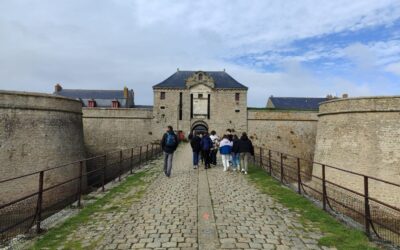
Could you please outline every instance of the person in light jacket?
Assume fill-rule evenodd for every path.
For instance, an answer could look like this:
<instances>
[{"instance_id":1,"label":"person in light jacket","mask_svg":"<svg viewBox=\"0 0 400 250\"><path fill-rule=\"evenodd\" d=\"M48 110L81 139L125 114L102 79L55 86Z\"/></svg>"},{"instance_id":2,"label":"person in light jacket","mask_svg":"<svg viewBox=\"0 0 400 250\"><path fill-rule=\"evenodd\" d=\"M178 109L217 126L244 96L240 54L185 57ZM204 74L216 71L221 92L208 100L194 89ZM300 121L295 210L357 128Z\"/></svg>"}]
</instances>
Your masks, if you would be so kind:
<instances>
[{"instance_id":1,"label":"person in light jacket","mask_svg":"<svg viewBox=\"0 0 400 250\"><path fill-rule=\"evenodd\" d=\"M232 150L233 142L232 142L229 140L227 135L224 135L223 138L220 143L219 148L222 160L223 166L224 167L223 171L227 171L229 169L230 165L229 163Z\"/></svg>"}]
</instances>

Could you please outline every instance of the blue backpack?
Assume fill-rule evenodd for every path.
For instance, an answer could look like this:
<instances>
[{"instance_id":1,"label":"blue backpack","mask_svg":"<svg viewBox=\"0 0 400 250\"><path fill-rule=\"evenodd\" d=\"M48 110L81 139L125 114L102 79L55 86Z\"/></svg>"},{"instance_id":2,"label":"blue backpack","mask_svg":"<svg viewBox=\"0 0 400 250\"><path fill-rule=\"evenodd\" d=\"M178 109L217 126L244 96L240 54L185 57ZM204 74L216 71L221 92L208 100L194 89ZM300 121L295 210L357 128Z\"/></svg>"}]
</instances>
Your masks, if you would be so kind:
<instances>
[{"instance_id":1,"label":"blue backpack","mask_svg":"<svg viewBox=\"0 0 400 250\"><path fill-rule=\"evenodd\" d=\"M208 137L203 137L202 140L202 150L209 150L211 149L213 144L210 138Z\"/></svg>"},{"instance_id":2,"label":"blue backpack","mask_svg":"<svg viewBox=\"0 0 400 250\"><path fill-rule=\"evenodd\" d=\"M176 138L175 134L171 133L167 133L166 140L166 141L165 145L169 147L173 147L176 146Z\"/></svg>"}]
</instances>

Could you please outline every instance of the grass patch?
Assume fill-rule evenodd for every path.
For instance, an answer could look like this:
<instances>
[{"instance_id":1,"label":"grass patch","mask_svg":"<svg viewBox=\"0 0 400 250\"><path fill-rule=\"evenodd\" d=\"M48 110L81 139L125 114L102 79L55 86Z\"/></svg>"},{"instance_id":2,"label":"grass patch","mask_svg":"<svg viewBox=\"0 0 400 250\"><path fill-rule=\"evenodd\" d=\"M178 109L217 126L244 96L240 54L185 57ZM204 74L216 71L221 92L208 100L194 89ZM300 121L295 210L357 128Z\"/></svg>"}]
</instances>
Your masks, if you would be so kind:
<instances>
[{"instance_id":1,"label":"grass patch","mask_svg":"<svg viewBox=\"0 0 400 250\"><path fill-rule=\"evenodd\" d=\"M68 219L60 225L51 229L44 235L35 242L31 249L55 249L65 243L65 249L82 249L81 243L78 241L64 243L68 236L81 225L90 221L91 217L94 213L111 212L122 208L119 206L113 205L108 208L103 208L107 205L111 204L113 199L119 194L127 193L129 190L136 187L141 189L135 195L131 196L132 201L141 198L145 192L144 187L147 182L143 179L156 173L155 169L150 169L127 177L121 184L111 189L101 198L83 208L77 215ZM91 245L90 249L94 249L97 243ZM124 203L120 206L131 204Z\"/></svg>"},{"instance_id":2,"label":"grass patch","mask_svg":"<svg viewBox=\"0 0 400 250\"><path fill-rule=\"evenodd\" d=\"M248 177L261 191L269 195L289 209L299 214L300 214L300 221L304 226L307 222L311 222L326 235L319 239L319 244L323 246L334 247L338 249L378 249L371 244L366 236L362 231L350 228L342 224L330 215L317 207L309 200L293 191L283 186L276 180L270 176L262 169L251 165Z\"/></svg>"}]
</instances>

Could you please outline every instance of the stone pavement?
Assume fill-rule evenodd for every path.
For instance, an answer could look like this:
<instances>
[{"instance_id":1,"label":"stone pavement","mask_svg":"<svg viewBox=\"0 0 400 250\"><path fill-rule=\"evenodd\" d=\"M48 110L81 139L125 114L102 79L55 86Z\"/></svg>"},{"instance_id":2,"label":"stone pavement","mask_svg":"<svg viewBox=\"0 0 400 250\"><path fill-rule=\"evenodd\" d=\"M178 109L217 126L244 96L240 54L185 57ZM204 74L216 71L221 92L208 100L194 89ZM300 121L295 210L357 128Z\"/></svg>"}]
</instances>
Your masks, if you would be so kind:
<instances>
[{"instance_id":1,"label":"stone pavement","mask_svg":"<svg viewBox=\"0 0 400 250\"><path fill-rule=\"evenodd\" d=\"M174 157L174 165L172 175L169 179L161 173L157 176L147 189L143 197L137 202L131 201L129 209L104 215L89 226L84 224L73 237L79 238L80 235L89 235L83 242L83 246L94 249L265 249L323 249L317 245L317 240L323 236L314 229L306 228L298 221L296 213L291 212L268 196L258 191L242 174L222 171L222 167L194 170L191 165L191 152L190 145L184 145L179 148Z\"/></svg>"}]
</instances>

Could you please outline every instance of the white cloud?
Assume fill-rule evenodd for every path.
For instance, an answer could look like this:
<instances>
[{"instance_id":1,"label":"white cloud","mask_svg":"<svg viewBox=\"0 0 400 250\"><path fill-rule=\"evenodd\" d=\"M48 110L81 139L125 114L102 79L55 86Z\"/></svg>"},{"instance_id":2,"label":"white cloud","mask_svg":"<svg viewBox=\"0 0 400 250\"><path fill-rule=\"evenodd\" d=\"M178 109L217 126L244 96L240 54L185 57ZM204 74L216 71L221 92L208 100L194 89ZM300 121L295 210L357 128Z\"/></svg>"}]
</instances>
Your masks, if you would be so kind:
<instances>
[{"instance_id":1,"label":"white cloud","mask_svg":"<svg viewBox=\"0 0 400 250\"><path fill-rule=\"evenodd\" d=\"M287 46L292 40L321 36L335 32L360 29L390 23L400 16L400 2L388 0L328 1L307 0L301 1L233 1L229 0L181 1L126 1L122 0L106 1L90 0L84 1L15 0L0 2L2 13L0 17L0 89L6 89L51 92L54 84L59 81L67 88L122 88L124 84L135 89L138 103L148 104L152 102L152 86L172 74L177 68L219 70L225 68L236 78L250 87L250 105L263 105L269 94L280 95L292 95L323 96L340 84L335 82L345 82L353 93L361 94L369 92L368 87L360 88L349 82L322 78L302 68L300 62L325 57L342 56L343 48L316 48L296 57L282 58L279 52L263 59L267 61L282 61L284 68L283 72L269 73L261 72L227 62L226 58L266 51L291 50ZM384 58L393 57L398 52L399 41L390 43L367 45L374 51L384 51ZM332 82L331 87L325 82Z\"/></svg>"},{"instance_id":2,"label":"white cloud","mask_svg":"<svg viewBox=\"0 0 400 250\"><path fill-rule=\"evenodd\" d=\"M396 62L398 63L393 63L386 66L385 69L386 71L397 75L400 76L400 62Z\"/></svg>"}]
</instances>

